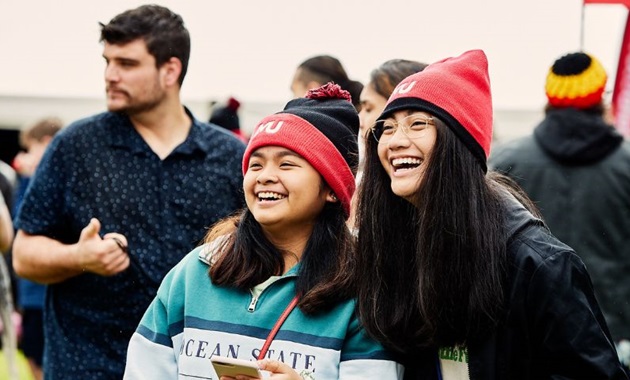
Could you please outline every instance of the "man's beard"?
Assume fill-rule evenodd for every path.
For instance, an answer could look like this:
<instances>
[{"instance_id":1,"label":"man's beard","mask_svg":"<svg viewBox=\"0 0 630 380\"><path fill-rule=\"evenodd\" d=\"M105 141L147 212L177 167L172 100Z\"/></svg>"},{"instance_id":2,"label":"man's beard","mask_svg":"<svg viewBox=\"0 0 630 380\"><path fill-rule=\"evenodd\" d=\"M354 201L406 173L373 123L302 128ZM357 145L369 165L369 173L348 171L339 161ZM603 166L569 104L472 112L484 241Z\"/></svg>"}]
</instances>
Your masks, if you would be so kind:
<instances>
[{"instance_id":1,"label":"man's beard","mask_svg":"<svg viewBox=\"0 0 630 380\"><path fill-rule=\"evenodd\" d=\"M150 91L146 92L147 94L154 95L139 101L134 101L134 98L127 92L123 90L122 91L128 101L126 105L112 108L113 107L108 106L108 111L122 113L129 115L134 115L150 111L158 107L163 102L166 97L165 93L159 86L155 85Z\"/></svg>"},{"instance_id":2,"label":"man's beard","mask_svg":"<svg viewBox=\"0 0 630 380\"><path fill-rule=\"evenodd\" d=\"M158 98L154 98L138 103L131 103L125 106L120 107L113 109L108 109L112 112L122 113L131 116L138 114L144 113L152 110L158 107L162 102L165 96Z\"/></svg>"}]
</instances>

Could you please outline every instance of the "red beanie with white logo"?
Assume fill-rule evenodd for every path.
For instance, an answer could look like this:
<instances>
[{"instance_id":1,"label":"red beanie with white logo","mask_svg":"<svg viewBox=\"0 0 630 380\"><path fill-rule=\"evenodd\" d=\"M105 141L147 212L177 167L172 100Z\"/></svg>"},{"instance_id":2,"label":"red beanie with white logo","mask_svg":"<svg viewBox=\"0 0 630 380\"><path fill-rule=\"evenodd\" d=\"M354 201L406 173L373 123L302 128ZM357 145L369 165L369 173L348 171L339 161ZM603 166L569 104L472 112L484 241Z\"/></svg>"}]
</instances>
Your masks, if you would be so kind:
<instances>
[{"instance_id":1,"label":"red beanie with white logo","mask_svg":"<svg viewBox=\"0 0 630 380\"><path fill-rule=\"evenodd\" d=\"M482 50L470 50L459 56L445 59L429 65L422 71L406 78L397 86L390 97L384 110L379 119L385 118L400 110L412 109L430 113L444 122L464 144L478 160L484 169L487 170L487 160L490 150L493 126L493 113L487 57Z\"/></svg>"},{"instance_id":2,"label":"red beanie with white logo","mask_svg":"<svg viewBox=\"0 0 630 380\"><path fill-rule=\"evenodd\" d=\"M354 174L358 164L358 154L357 135L352 131L359 130L359 119L356 110L352 104L350 94L334 83L328 83L320 87L309 91L304 98L294 99L287 103L283 111L262 119L254 129L243 157L243 173L247 172L251 154L257 149L264 146L279 146L292 150L308 161L322 176L341 203L348 217L350 210L350 201L355 190Z\"/></svg>"}]
</instances>

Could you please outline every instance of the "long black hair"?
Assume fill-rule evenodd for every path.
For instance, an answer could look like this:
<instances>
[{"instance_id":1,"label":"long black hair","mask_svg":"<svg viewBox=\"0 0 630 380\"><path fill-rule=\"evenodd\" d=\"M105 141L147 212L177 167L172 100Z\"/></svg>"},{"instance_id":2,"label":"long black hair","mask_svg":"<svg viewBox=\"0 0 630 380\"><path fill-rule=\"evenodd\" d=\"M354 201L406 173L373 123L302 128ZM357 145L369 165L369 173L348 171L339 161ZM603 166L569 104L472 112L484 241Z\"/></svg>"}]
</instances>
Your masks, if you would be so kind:
<instances>
[{"instance_id":1,"label":"long black hair","mask_svg":"<svg viewBox=\"0 0 630 380\"><path fill-rule=\"evenodd\" d=\"M488 332L498 323L503 311L506 239L504 235L500 185L487 178L479 162L441 120L436 120L437 136L433 151L424 163L425 167L422 181L412 203L394 194L390 187L390 178L380 163L377 151L378 143L372 138L367 138L365 171L360 192L357 212L359 227L356 283L358 290L358 312L367 332L391 349L408 352L418 349L464 344Z\"/></svg>"},{"instance_id":2,"label":"long black hair","mask_svg":"<svg viewBox=\"0 0 630 380\"><path fill-rule=\"evenodd\" d=\"M340 202L334 203L327 202L316 220L314 228L300 260L300 267L296 283L296 292L301 295L298 307L307 314L315 314L329 309L339 302L355 296L355 288L351 277L347 275L355 265L355 240L345 225L346 215ZM238 216L224 219L212 228L206 237L205 242L221 241L216 257L216 261L210 268L211 279L216 285L232 286L240 289L247 290L267 280L270 276L280 275L285 271L283 253L266 238L260 225L249 210L245 209Z\"/></svg>"}]
</instances>

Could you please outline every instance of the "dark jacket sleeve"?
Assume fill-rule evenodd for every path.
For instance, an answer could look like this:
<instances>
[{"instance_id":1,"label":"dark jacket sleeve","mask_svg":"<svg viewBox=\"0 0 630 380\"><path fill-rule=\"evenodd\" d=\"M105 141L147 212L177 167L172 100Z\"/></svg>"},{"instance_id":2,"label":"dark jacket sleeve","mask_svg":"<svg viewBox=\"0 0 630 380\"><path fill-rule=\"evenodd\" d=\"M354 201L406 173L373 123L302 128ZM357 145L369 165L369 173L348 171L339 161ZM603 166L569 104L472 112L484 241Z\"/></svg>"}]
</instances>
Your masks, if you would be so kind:
<instances>
[{"instance_id":1,"label":"dark jacket sleeve","mask_svg":"<svg viewBox=\"0 0 630 380\"><path fill-rule=\"evenodd\" d=\"M609 331L594 294L590 278L585 266L580 259L573 251L548 235L543 251L537 251L537 247L524 244L521 249L532 250L538 253L529 257L536 263L528 283L524 304L532 337L532 356L534 367L540 369L540 378L557 379L627 379L619 362Z\"/></svg>"}]
</instances>

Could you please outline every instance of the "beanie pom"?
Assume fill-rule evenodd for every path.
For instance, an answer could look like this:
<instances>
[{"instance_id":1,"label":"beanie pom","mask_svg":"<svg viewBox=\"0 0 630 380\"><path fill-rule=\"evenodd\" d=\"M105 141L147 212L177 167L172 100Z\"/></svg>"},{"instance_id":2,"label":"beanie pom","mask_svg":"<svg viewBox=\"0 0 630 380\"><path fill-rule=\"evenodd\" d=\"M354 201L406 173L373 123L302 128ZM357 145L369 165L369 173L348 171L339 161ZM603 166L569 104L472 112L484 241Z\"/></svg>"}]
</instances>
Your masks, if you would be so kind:
<instances>
[{"instance_id":1,"label":"beanie pom","mask_svg":"<svg viewBox=\"0 0 630 380\"><path fill-rule=\"evenodd\" d=\"M233 97L228 98L227 107L228 108L235 112L239 109L240 105L240 102L236 99Z\"/></svg>"},{"instance_id":2,"label":"beanie pom","mask_svg":"<svg viewBox=\"0 0 630 380\"><path fill-rule=\"evenodd\" d=\"M329 82L317 88L309 90L304 98L311 99L343 99L351 102L351 96L349 92L343 89L338 85L333 82Z\"/></svg>"}]
</instances>

